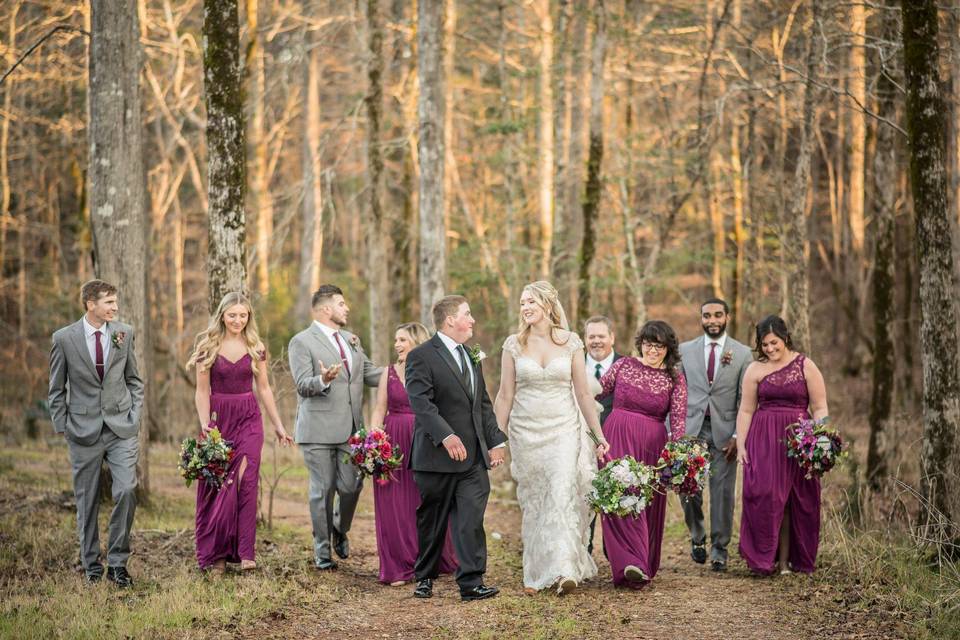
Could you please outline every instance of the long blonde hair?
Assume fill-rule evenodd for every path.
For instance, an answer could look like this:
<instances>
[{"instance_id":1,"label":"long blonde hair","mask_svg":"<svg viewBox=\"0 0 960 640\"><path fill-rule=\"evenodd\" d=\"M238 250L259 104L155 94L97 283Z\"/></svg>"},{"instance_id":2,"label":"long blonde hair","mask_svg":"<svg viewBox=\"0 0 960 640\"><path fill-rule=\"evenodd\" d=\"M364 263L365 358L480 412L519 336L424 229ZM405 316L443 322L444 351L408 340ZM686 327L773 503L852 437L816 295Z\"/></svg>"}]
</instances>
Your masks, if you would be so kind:
<instances>
[{"instance_id":1,"label":"long blonde hair","mask_svg":"<svg viewBox=\"0 0 960 640\"><path fill-rule=\"evenodd\" d=\"M557 342L555 331L557 329L569 330L569 326L559 298L558 292L554 286L546 281L537 281L526 285L522 293L529 293L537 304L543 311L545 316L550 323L550 336L552 341L559 346L566 343ZM530 325L525 321L522 312L519 315L519 329L517 339L521 346L526 346L531 329Z\"/></svg>"},{"instance_id":2,"label":"long blonde hair","mask_svg":"<svg viewBox=\"0 0 960 640\"><path fill-rule=\"evenodd\" d=\"M262 348L255 320L252 306L248 298L242 292L230 292L225 295L220 302L216 311L210 320L208 327L197 335L193 351L186 365L188 369L193 366L197 367L198 371L209 371L218 356L220 348L227 331L223 316L227 309L238 304L242 305L248 310L248 321L242 332L247 351L251 358L253 372L258 373L258 365L261 355L258 351L258 347Z\"/></svg>"},{"instance_id":3,"label":"long blonde hair","mask_svg":"<svg viewBox=\"0 0 960 640\"><path fill-rule=\"evenodd\" d=\"M424 325L418 322L410 322L401 324L397 327L396 331L404 331L410 339L414 347L419 345L429 340L431 335Z\"/></svg>"}]
</instances>

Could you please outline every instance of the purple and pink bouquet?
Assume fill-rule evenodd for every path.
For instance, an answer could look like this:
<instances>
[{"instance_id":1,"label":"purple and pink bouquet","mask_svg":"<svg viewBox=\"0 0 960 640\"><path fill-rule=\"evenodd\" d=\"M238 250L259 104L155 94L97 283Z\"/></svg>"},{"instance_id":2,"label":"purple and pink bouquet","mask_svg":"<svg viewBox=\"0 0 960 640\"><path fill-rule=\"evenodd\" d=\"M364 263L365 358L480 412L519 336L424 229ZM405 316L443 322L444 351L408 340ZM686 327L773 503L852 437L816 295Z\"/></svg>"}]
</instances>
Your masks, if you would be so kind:
<instances>
[{"instance_id":1,"label":"purple and pink bouquet","mask_svg":"<svg viewBox=\"0 0 960 640\"><path fill-rule=\"evenodd\" d=\"M840 461L846 458L847 453L843 448L843 441L837 429L828 425L829 418L825 417L819 420L805 419L801 417L798 422L787 426L787 436L786 440L787 456L796 460L797 464L805 471L807 479L821 476L832 469Z\"/></svg>"},{"instance_id":2,"label":"purple and pink bouquet","mask_svg":"<svg viewBox=\"0 0 960 640\"><path fill-rule=\"evenodd\" d=\"M209 425L211 429L207 432L205 437L199 439L192 437L186 438L182 443L178 466L181 475L189 488L193 480L203 479L207 485L218 491L224 487L229 466L234 456L234 451L231 442L223 439L219 430L216 425L216 414L212 414Z\"/></svg>"},{"instance_id":3,"label":"purple and pink bouquet","mask_svg":"<svg viewBox=\"0 0 960 640\"><path fill-rule=\"evenodd\" d=\"M592 487L586 498L591 509L598 513L620 517L637 516L651 503L655 489L655 473L653 468L638 461L629 455L609 462L598 472L592 482Z\"/></svg>"},{"instance_id":4,"label":"purple and pink bouquet","mask_svg":"<svg viewBox=\"0 0 960 640\"><path fill-rule=\"evenodd\" d=\"M707 445L704 441L693 438L682 438L675 441L668 441L662 451L655 467L658 485L664 490L670 489L679 495L698 495L705 487L709 476L710 456Z\"/></svg>"},{"instance_id":5,"label":"purple and pink bouquet","mask_svg":"<svg viewBox=\"0 0 960 640\"><path fill-rule=\"evenodd\" d=\"M350 447L349 460L356 465L364 477L368 476L373 477L374 481L382 485L387 483L393 478L393 470L400 467L404 455L391 443L388 435L384 431L376 429L368 432L362 427L347 440Z\"/></svg>"}]
</instances>

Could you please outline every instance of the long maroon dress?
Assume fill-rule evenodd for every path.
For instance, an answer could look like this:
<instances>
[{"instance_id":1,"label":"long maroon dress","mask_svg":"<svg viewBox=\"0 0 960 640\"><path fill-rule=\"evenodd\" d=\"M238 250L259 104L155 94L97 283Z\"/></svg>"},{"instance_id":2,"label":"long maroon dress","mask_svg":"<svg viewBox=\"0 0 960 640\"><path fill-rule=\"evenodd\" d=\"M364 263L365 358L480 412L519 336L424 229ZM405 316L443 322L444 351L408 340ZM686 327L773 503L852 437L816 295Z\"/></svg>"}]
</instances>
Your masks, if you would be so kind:
<instances>
[{"instance_id":1,"label":"long maroon dress","mask_svg":"<svg viewBox=\"0 0 960 640\"><path fill-rule=\"evenodd\" d=\"M414 566L419 550L416 523L416 511L420 504L421 498L409 467L414 423L414 417L405 388L394 367L390 366L388 370L387 387L387 414L384 420L384 429L389 436L392 444L404 454L403 467L394 471L392 480L385 484L374 483L374 498L377 548L380 562L379 581L386 584L401 581L411 581L414 577ZM441 558L440 569L441 573L453 573L457 566L448 528L448 535Z\"/></svg>"},{"instance_id":2,"label":"long maroon dress","mask_svg":"<svg viewBox=\"0 0 960 640\"><path fill-rule=\"evenodd\" d=\"M809 397L804 372L804 355L798 355L786 366L767 375L759 381L757 392L758 403L744 444L749 462L743 466L743 505L741 519L739 552L753 572L768 574L774 571L777 560L780 528L786 509L790 513L789 563L792 570L809 573L814 571L819 541L820 517L820 480L816 477L806 480L804 472L797 463L786 456L785 429L789 424L808 418Z\"/></svg>"},{"instance_id":3,"label":"long maroon dress","mask_svg":"<svg viewBox=\"0 0 960 640\"><path fill-rule=\"evenodd\" d=\"M224 439L231 442L234 452L225 483L219 492L202 479L198 481L196 499L196 549L198 564L203 570L220 560L235 562L254 559L259 471L261 452L264 439L263 424L257 400L252 392L253 374L250 355L246 354L235 363L219 354L210 369L210 410L217 415L216 423ZM238 473L245 459L246 465L241 478Z\"/></svg>"},{"instance_id":4,"label":"long maroon dress","mask_svg":"<svg viewBox=\"0 0 960 640\"><path fill-rule=\"evenodd\" d=\"M679 370L674 381L666 370L649 367L635 357L624 357L617 360L601 380L602 391L598 398L614 393L613 409L602 428L610 447L608 457L614 459L629 455L646 464L656 464L668 436L665 420L670 415L670 438L675 440L685 433L687 390L685 378ZM611 566L614 585L641 588L647 582L630 582L623 575L627 565L635 565L652 580L659 568L666 509L666 495L655 493L650 506L636 518L602 517L603 543Z\"/></svg>"}]
</instances>

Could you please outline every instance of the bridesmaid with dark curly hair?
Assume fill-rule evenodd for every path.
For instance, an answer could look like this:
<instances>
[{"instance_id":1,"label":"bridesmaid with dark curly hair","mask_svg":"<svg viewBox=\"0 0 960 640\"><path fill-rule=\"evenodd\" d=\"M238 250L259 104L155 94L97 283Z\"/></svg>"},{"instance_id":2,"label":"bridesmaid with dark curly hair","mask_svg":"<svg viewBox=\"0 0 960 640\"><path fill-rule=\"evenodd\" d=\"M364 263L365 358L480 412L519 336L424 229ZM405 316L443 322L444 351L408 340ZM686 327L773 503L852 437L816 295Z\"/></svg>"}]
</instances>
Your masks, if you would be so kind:
<instances>
[{"instance_id":1,"label":"bridesmaid with dark curly hair","mask_svg":"<svg viewBox=\"0 0 960 640\"><path fill-rule=\"evenodd\" d=\"M635 338L635 345L641 356L619 358L601 380L602 392L597 397L614 394L613 410L602 427L610 446L609 456L614 459L629 455L646 464L655 465L667 439L676 440L685 434L687 398L686 382L680 367L679 343L674 331L666 322L656 320L645 323ZM603 544L612 568L614 585L638 589L646 585L656 574L659 569L667 496L657 493L645 511L635 518L602 517ZM669 434L665 423L668 415L670 423Z\"/></svg>"}]
</instances>

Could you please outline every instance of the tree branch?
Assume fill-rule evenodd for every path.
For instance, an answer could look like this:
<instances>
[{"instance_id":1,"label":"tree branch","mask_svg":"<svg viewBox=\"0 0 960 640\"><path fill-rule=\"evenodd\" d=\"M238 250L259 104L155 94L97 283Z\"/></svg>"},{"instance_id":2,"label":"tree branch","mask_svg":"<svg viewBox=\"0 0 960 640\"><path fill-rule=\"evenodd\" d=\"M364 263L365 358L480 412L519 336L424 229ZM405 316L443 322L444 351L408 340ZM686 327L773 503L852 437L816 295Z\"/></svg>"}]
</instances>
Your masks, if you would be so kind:
<instances>
[{"instance_id":1,"label":"tree branch","mask_svg":"<svg viewBox=\"0 0 960 640\"><path fill-rule=\"evenodd\" d=\"M36 42L28 48L0 78L0 85L3 85L9 75L20 65L38 48L48 39L56 33L60 31L66 31L79 33L89 38L90 33L82 29L68 25L56 25Z\"/></svg>"}]
</instances>

